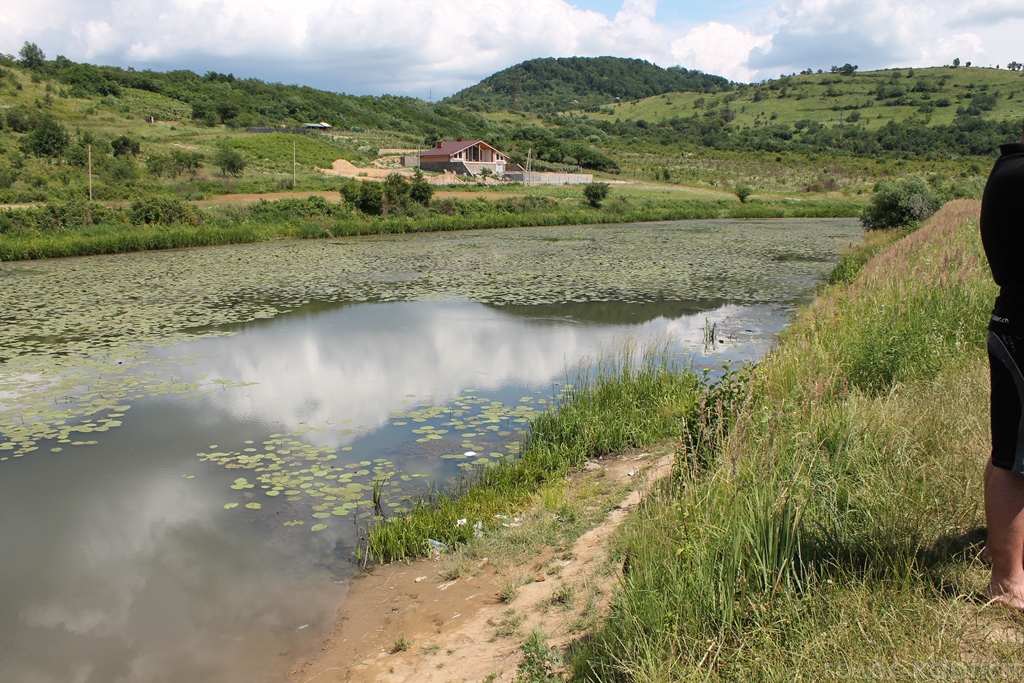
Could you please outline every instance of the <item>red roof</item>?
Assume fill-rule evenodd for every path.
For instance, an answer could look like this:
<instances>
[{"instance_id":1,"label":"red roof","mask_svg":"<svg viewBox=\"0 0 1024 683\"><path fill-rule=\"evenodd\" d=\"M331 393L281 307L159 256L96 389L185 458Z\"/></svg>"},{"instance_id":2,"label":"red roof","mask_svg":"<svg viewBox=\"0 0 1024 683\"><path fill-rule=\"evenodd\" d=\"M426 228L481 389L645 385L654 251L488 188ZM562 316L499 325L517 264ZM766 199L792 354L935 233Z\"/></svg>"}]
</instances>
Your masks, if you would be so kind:
<instances>
[{"instance_id":1,"label":"red roof","mask_svg":"<svg viewBox=\"0 0 1024 683\"><path fill-rule=\"evenodd\" d=\"M482 144L493 149L495 149L482 140L452 141L442 143L438 146L436 145L428 150L421 151L421 156L451 156L477 144Z\"/></svg>"}]
</instances>

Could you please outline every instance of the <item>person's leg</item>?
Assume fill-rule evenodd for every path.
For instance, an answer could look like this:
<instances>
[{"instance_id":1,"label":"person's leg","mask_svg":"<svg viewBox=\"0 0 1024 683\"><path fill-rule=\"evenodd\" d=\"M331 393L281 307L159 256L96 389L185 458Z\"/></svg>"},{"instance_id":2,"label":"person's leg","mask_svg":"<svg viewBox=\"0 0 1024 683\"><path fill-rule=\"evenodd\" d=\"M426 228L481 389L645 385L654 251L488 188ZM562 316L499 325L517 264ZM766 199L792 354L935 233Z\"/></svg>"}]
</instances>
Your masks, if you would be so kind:
<instances>
[{"instance_id":1,"label":"person's leg","mask_svg":"<svg viewBox=\"0 0 1024 683\"><path fill-rule=\"evenodd\" d=\"M1019 609L1024 609L1024 509L1024 478L1004 469L991 467L986 470L985 495L985 509L988 531L987 547L992 559L992 574L987 594L995 600Z\"/></svg>"},{"instance_id":2,"label":"person's leg","mask_svg":"<svg viewBox=\"0 0 1024 683\"><path fill-rule=\"evenodd\" d=\"M983 491L987 490L990 478L995 468L990 457L986 462L983 478ZM982 549L980 557L984 563L991 565L991 554L989 549L988 540Z\"/></svg>"}]
</instances>

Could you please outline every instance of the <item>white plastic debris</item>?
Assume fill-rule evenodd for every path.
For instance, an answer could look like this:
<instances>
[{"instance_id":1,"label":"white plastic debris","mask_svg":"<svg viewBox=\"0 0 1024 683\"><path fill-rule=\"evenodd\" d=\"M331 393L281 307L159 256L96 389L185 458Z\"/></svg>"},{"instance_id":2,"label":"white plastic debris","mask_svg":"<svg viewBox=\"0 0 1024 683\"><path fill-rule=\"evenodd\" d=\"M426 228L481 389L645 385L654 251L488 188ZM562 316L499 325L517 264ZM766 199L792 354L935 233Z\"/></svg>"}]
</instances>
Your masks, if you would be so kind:
<instances>
[{"instance_id":1,"label":"white plastic debris","mask_svg":"<svg viewBox=\"0 0 1024 683\"><path fill-rule=\"evenodd\" d=\"M483 524L481 519L481 521L474 522L473 527L474 538L482 538L483 534L482 529Z\"/></svg>"},{"instance_id":2,"label":"white plastic debris","mask_svg":"<svg viewBox=\"0 0 1024 683\"><path fill-rule=\"evenodd\" d=\"M465 518L461 518L463 519L458 519L456 522L456 527L460 527L467 524L467 519Z\"/></svg>"}]
</instances>

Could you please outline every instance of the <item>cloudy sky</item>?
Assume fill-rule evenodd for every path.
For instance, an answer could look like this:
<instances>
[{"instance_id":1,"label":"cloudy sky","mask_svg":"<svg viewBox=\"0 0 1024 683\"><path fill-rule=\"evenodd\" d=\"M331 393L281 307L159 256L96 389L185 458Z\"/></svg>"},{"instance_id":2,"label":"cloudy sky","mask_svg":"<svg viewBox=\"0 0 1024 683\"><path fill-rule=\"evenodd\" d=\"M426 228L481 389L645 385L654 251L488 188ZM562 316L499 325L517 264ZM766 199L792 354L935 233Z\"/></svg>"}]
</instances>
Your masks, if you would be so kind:
<instances>
[{"instance_id":1,"label":"cloudy sky","mask_svg":"<svg viewBox=\"0 0 1024 683\"><path fill-rule=\"evenodd\" d=\"M186 68L202 73L211 70L356 94L398 94L439 99L511 65L535 57L608 55L643 58L665 67L678 64L741 81L758 80L811 67L815 69L851 61L863 70L883 67L942 65L956 58L984 66L1024 60L1018 38L1024 28L1024 3L1007 0L668 0L304 0L294 3L272 0L3 0L0 4L0 52L15 54L26 40L37 43L50 58L62 54L74 60L160 70Z\"/></svg>"}]
</instances>

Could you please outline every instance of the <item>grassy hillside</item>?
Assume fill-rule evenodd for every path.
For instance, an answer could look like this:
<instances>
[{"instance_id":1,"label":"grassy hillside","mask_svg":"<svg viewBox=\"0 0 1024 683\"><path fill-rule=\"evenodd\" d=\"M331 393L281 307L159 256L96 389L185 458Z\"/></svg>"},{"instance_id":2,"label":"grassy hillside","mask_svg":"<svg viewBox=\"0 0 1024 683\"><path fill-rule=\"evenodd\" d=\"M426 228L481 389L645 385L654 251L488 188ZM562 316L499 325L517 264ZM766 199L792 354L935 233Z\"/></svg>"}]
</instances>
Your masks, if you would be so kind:
<instances>
[{"instance_id":1,"label":"grassy hillside","mask_svg":"<svg viewBox=\"0 0 1024 683\"><path fill-rule=\"evenodd\" d=\"M604 626L576 648L576 679L592 681L875 680L1017 680L1020 670L999 667L1016 660L1021 641L1019 619L982 598L988 571L978 557L984 540L981 475L987 448L987 370L984 329L994 292L977 233L978 202L950 203L922 229L881 252L851 281L826 290L786 332L780 345L751 375L751 388L731 433L712 456L701 442L682 443L675 482L649 501L616 541L629 566Z\"/></svg>"},{"instance_id":2,"label":"grassy hillside","mask_svg":"<svg viewBox=\"0 0 1024 683\"><path fill-rule=\"evenodd\" d=\"M771 80L762 84L744 85L729 93L674 92L603 107L599 112L590 114L596 120L645 120L651 122L728 110L734 114L730 121L737 129L766 125L779 125L792 128L795 124L811 122L827 126L838 125L841 117L845 127L877 129L891 121L902 122L912 119L927 125L950 125L959 112L968 111L973 103L982 119L999 120L1024 117L1024 72L974 67L933 67L914 69L898 69L842 75L834 73L796 75Z\"/></svg>"}]
</instances>

